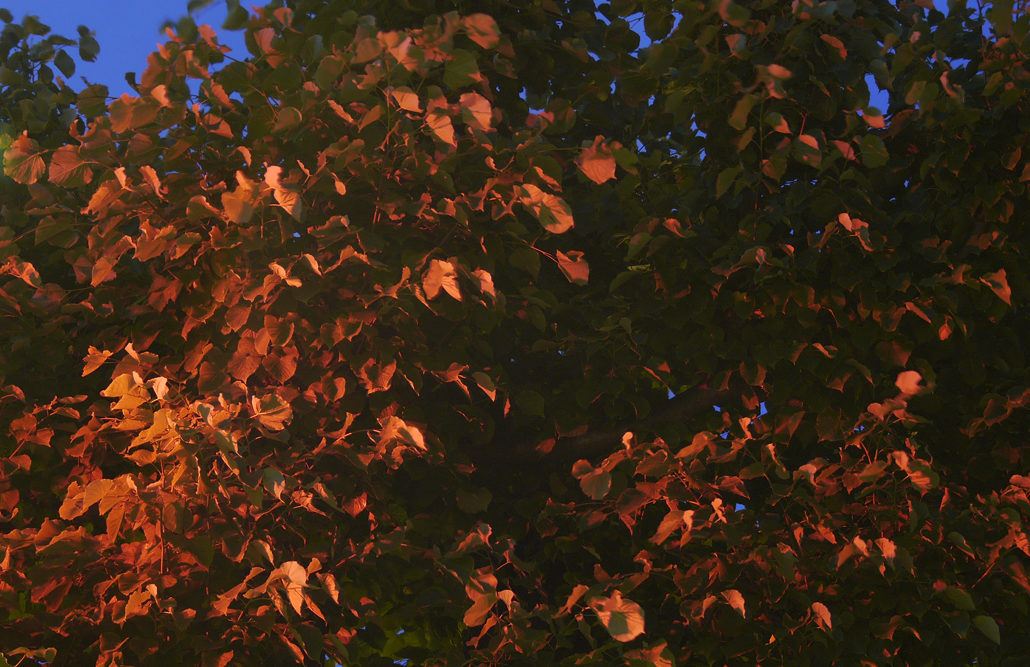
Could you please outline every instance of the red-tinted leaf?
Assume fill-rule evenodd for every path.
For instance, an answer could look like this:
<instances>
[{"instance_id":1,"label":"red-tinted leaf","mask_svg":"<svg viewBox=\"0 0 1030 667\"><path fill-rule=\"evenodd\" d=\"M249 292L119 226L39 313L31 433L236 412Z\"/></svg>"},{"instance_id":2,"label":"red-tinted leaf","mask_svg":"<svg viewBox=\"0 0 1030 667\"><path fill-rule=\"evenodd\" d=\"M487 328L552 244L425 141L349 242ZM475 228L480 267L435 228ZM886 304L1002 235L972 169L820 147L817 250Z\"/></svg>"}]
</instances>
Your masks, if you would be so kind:
<instances>
[{"instance_id":1,"label":"red-tinted leaf","mask_svg":"<svg viewBox=\"0 0 1030 667\"><path fill-rule=\"evenodd\" d=\"M827 632L832 629L832 617L830 612L826 605L817 601L812 603L811 608L815 615L816 621L819 627Z\"/></svg>"},{"instance_id":2,"label":"red-tinted leaf","mask_svg":"<svg viewBox=\"0 0 1030 667\"><path fill-rule=\"evenodd\" d=\"M3 155L4 173L18 183L29 184L37 182L47 168L42 156L43 152L38 143L29 137L27 132L13 141Z\"/></svg>"},{"instance_id":3,"label":"red-tinted leaf","mask_svg":"<svg viewBox=\"0 0 1030 667\"><path fill-rule=\"evenodd\" d=\"M496 22L491 16L480 13L475 13L462 18L462 23L469 38L481 47L485 49L490 49L498 45L500 35L500 31Z\"/></svg>"},{"instance_id":4,"label":"red-tinted leaf","mask_svg":"<svg viewBox=\"0 0 1030 667\"><path fill-rule=\"evenodd\" d=\"M557 250L556 256L558 263L560 269L571 282L580 285L587 285L589 277L589 266L587 262L583 257L583 252L579 251L571 251L567 254Z\"/></svg>"},{"instance_id":5,"label":"red-tinted leaf","mask_svg":"<svg viewBox=\"0 0 1030 667\"><path fill-rule=\"evenodd\" d=\"M533 184L525 184L520 187L521 191L520 198L521 203L539 220L542 226L550 232L556 234L564 233L573 227L574 223L570 207L563 199L557 196L543 191Z\"/></svg>"},{"instance_id":6,"label":"red-tinted leaf","mask_svg":"<svg viewBox=\"0 0 1030 667\"><path fill-rule=\"evenodd\" d=\"M442 290L456 300L461 301L462 297L457 280L457 272L454 264L448 261L434 259L430 261L430 265L423 277L423 289L427 297L431 300L436 298Z\"/></svg>"},{"instance_id":7,"label":"red-tinted leaf","mask_svg":"<svg viewBox=\"0 0 1030 667\"><path fill-rule=\"evenodd\" d=\"M577 165L586 177L598 184L602 184L607 181L615 178L616 162L611 151L604 141L603 136L596 136L591 146L582 150L576 160Z\"/></svg>"}]
</instances>

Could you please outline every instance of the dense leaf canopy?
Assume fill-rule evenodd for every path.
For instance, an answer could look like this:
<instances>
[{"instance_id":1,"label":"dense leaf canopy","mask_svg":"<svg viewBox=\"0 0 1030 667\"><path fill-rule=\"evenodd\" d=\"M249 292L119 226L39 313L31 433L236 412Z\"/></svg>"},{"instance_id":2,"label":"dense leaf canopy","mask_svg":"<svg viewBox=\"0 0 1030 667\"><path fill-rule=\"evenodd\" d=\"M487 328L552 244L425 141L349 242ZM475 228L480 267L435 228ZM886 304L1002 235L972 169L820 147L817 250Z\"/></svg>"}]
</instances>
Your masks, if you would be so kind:
<instances>
[{"instance_id":1,"label":"dense leaf canopy","mask_svg":"<svg viewBox=\"0 0 1030 667\"><path fill-rule=\"evenodd\" d=\"M186 18L168 27L167 40L129 79L135 93L111 99L104 85L71 86L75 54L91 60L99 49L86 27L75 40L54 36L39 21L0 14L0 650L8 662L111 665L414 664L433 665L942 664L1019 665L1030 651L1030 375L1027 370L1030 87L1030 20L1021 1L937 10L931 0L614 0L282 0L249 12L231 0L225 29L246 31L247 54L227 53L214 30Z\"/></svg>"}]
</instances>

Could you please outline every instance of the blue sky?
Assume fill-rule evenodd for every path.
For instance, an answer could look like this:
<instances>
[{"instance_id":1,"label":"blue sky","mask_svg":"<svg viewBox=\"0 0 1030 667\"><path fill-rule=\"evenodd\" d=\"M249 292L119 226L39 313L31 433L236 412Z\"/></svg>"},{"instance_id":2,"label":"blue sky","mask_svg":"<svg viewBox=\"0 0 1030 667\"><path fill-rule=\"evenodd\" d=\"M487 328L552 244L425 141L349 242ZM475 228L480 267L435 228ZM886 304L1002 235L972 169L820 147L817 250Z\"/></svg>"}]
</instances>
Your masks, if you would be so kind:
<instances>
[{"instance_id":1,"label":"blue sky","mask_svg":"<svg viewBox=\"0 0 1030 667\"><path fill-rule=\"evenodd\" d=\"M0 6L8 9L19 19L26 14L33 14L59 34L76 39L78 25L86 25L95 31L102 52L95 63L78 62L72 83L75 88L83 76L95 83L105 83L114 97L130 90L122 75L128 71L142 72L146 64L146 57L165 38L159 27L167 19L175 20L186 14L186 0L0 0ZM211 5L195 12L194 18L198 24L207 23L218 29L221 41L232 48L231 54L241 58L247 56L241 32L220 30L226 10L223 0L215 0ZM946 11L947 0L934 0L936 7ZM881 94L874 94L874 102L884 106L886 101ZM74 47L69 50L69 55L78 56ZM646 46L648 40L643 35L642 46ZM252 2L243 2L248 7Z\"/></svg>"},{"instance_id":2,"label":"blue sky","mask_svg":"<svg viewBox=\"0 0 1030 667\"><path fill-rule=\"evenodd\" d=\"M75 56L77 67L72 83L75 88L80 82L83 75L92 82L106 84L114 97L130 90L122 75L128 71L142 72L146 64L146 56L166 39L159 26L167 19L177 20L186 14L186 0L0 0L0 6L9 9L17 20L26 14L34 14L54 32L73 39L78 38L77 27L83 24L94 30L102 51L94 64L78 61L76 48L70 46L69 55ZM220 26L225 17L225 3L219 0L210 6L195 12L194 17L198 24L208 23L218 30L221 41L234 49L230 53L240 57L239 53L245 53L241 32L223 31Z\"/></svg>"}]
</instances>

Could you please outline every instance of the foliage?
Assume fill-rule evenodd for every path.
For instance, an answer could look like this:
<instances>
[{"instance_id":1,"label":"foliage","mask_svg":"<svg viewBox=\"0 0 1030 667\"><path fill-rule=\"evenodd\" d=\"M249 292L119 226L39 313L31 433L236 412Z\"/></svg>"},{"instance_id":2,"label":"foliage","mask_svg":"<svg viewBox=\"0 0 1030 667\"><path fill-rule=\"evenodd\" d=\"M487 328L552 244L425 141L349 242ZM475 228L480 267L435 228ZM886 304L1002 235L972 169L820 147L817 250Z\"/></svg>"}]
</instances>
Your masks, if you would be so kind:
<instances>
[{"instance_id":1,"label":"foliage","mask_svg":"<svg viewBox=\"0 0 1030 667\"><path fill-rule=\"evenodd\" d=\"M5 14L0 54L4 178L0 188L0 647L9 662L125 664L622 664L1019 664L1030 648L1027 304L1029 20L1010 0L982 10L952 2L946 15L927 0L658 1L502 0L289 0L249 13L232 0L226 29L246 29L247 57L226 53L212 28L181 19L139 76L135 94L109 99L102 85L72 91L50 67L70 77L65 40ZM81 31L82 56L97 54L88 30ZM889 106L876 109L870 89L886 91Z\"/></svg>"}]
</instances>

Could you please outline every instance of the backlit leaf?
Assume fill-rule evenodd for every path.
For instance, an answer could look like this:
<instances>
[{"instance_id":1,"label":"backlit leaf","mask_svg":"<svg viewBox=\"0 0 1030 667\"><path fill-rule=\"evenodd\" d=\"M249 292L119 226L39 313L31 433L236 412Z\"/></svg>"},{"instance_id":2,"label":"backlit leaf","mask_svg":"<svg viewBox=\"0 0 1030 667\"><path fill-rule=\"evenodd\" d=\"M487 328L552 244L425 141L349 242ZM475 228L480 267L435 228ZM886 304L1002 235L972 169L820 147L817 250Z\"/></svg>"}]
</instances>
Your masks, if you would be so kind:
<instances>
[{"instance_id":1,"label":"backlit leaf","mask_svg":"<svg viewBox=\"0 0 1030 667\"><path fill-rule=\"evenodd\" d=\"M621 591L615 590L610 597L600 597L591 599L590 603L601 623L613 638L621 642L627 642L631 641L644 633L645 629L644 611L637 603L622 597Z\"/></svg>"}]
</instances>

